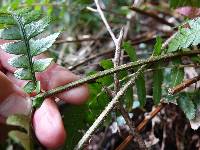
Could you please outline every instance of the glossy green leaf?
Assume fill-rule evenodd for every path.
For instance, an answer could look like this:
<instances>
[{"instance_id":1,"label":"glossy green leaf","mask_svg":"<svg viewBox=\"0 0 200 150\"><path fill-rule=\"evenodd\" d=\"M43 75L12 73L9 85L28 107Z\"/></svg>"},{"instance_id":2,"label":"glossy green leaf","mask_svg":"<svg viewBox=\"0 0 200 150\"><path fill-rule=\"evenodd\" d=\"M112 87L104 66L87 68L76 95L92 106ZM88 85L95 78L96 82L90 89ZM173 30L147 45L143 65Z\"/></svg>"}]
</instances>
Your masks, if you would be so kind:
<instances>
[{"instance_id":1,"label":"glossy green leaf","mask_svg":"<svg viewBox=\"0 0 200 150\"><path fill-rule=\"evenodd\" d=\"M153 99L155 104L158 104L160 102L162 94L162 89L163 75L163 71L162 69L158 69L154 71L153 74Z\"/></svg>"},{"instance_id":2,"label":"glossy green leaf","mask_svg":"<svg viewBox=\"0 0 200 150\"><path fill-rule=\"evenodd\" d=\"M131 60L133 62L137 60L137 57L135 49L131 44L132 43L126 42L124 42L123 45L124 51L127 53Z\"/></svg>"},{"instance_id":3,"label":"glossy green leaf","mask_svg":"<svg viewBox=\"0 0 200 150\"><path fill-rule=\"evenodd\" d=\"M24 16L25 15L31 11L31 8L26 7L24 8L17 9L13 11L9 11L12 13L20 16Z\"/></svg>"},{"instance_id":4,"label":"glossy green leaf","mask_svg":"<svg viewBox=\"0 0 200 150\"><path fill-rule=\"evenodd\" d=\"M30 122L28 121L30 121L29 117L21 114L20 115L18 114L14 114L16 115L12 115L7 118L6 123L6 124L10 125L17 126L24 128L28 133L29 131L30 123L29 125Z\"/></svg>"},{"instance_id":5,"label":"glossy green leaf","mask_svg":"<svg viewBox=\"0 0 200 150\"><path fill-rule=\"evenodd\" d=\"M34 84L32 81L29 81L23 88L26 93L32 93L36 88L35 82Z\"/></svg>"},{"instance_id":6,"label":"glossy green leaf","mask_svg":"<svg viewBox=\"0 0 200 150\"><path fill-rule=\"evenodd\" d=\"M184 77L184 69L182 68L173 68L172 71L172 87L174 87L182 82Z\"/></svg>"},{"instance_id":7,"label":"glossy green leaf","mask_svg":"<svg viewBox=\"0 0 200 150\"><path fill-rule=\"evenodd\" d=\"M101 60L100 62L100 66L104 68L104 69L108 69L113 68L113 62L111 60L105 59L106 60Z\"/></svg>"},{"instance_id":8,"label":"glossy green leaf","mask_svg":"<svg viewBox=\"0 0 200 150\"><path fill-rule=\"evenodd\" d=\"M49 17L45 17L37 21L31 22L31 23L26 25L25 28L26 34L28 38L28 39L32 39L31 38L36 36L44 31L49 24L50 23L50 19Z\"/></svg>"},{"instance_id":9,"label":"glossy green leaf","mask_svg":"<svg viewBox=\"0 0 200 150\"><path fill-rule=\"evenodd\" d=\"M20 40L21 39L21 35L19 29L16 27L8 27L10 28L0 29L0 39L9 40Z\"/></svg>"},{"instance_id":10,"label":"glossy green leaf","mask_svg":"<svg viewBox=\"0 0 200 150\"><path fill-rule=\"evenodd\" d=\"M38 55L44 52L49 48L50 48L55 41L57 37L58 37L60 33L55 33L53 34L48 36L44 38L36 40L37 41L31 40L30 43L31 51L31 55L34 56Z\"/></svg>"},{"instance_id":11,"label":"glossy green leaf","mask_svg":"<svg viewBox=\"0 0 200 150\"><path fill-rule=\"evenodd\" d=\"M160 102L162 94L162 90L163 74L163 70L158 68L162 65L158 64L156 64L156 69L153 73L153 96L154 104L156 104L156 105ZM156 40L156 44L154 46L154 50L152 55L154 56L158 56L161 55L162 51L162 39L159 37L157 37Z\"/></svg>"},{"instance_id":12,"label":"glossy green leaf","mask_svg":"<svg viewBox=\"0 0 200 150\"><path fill-rule=\"evenodd\" d=\"M138 99L140 101L141 107L145 107L144 106L146 102L146 89L145 85L144 74L140 74L138 78L137 78L135 82L136 84ZM123 47L125 51L133 62L136 61L137 61L137 56L135 48L129 43L127 42L123 44ZM134 69L134 71L138 70L136 69L138 68Z\"/></svg>"},{"instance_id":13,"label":"glossy green leaf","mask_svg":"<svg viewBox=\"0 0 200 150\"><path fill-rule=\"evenodd\" d=\"M200 1L198 0L171 0L169 1L170 3L170 7L175 8L185 6L187 6L200 7Z\"/></svg>"},{"instance_id":14,"label":"glossy green leaf","mask_svg":"<svg viewBox=\"0 0 200 150\"><path fill-rule=\"evenodd\" d=\"M137 91L138 99L140 102L141 107L145 107L144 106L146 103L146 89L145 85L144 74L142 74L136 79L135 84L136 82Z\"/></svg>"},{"instance_id":15,"label":"glossy green leaf","mask_svg":"<svg viewBox=\"0 0 200 150\"><path fill-rule=\"evenodd\" d=\"M39 81L37 81L36 86L36 92L38 95L41 91L41 82Z\"/></svg>"},{"instance_id":16,"label":"glossy green leaf","mask_svg":"<svg viewBox=\"0 0 200 150\"><path fill-rule=\"evenodd\" d=\"M28 57L25 55L19 55L21 56L16 56L10 59L9 59L8 63L12 66L16 68L26 68L26 69L30 67Z\"/></svg>"},{"instance_id":17,"label":"glossy green leaf","mask_svg":"<svg viewBox=\"0 0 200 150\"><path fill-rule=\"evenodd\" d=\"M97 80L99 82L103 84L101 85L108 86L110 85L114 82L113 77L114 76L109 75L110 76L106 76ZM99 64L103 69L108 69L113 68L113 64L111 60L106 60L108 59L104 60L101 60Z\"/></svg>"},{"instance_id":18,"label":"glossy green leaf","mask_svg":"<svg viewBox=\"0 0 200 150\"><path fill-rule=\"evenodd\" d=\"M24 23L24 25L36 20L40 17L41 13L39 11L31 10L31 8L24 8L20 9L13 11L10 12L13 16L15 20L20 20L23 25Z\"/></svg>"},{"instance_id":19,"label":"glossy green leaf","mask_svg":"<svg viewBox=\"0 0 200 150\"><path fill-rule=\"evenodd\" d=\"M30 138L29 135L23 132L19 131L10 131L8 135L9 135L9 136L13 141L22 145L25 150L31 150Z\"/></svg>"},{"instance_id":20,"label":"glossy green leaf","mask_svg":"<svg viewBox=\"0 0 200 150\"><path fill-rule=\"evenodd\" d=\"M64 126L69 130L67 131L68 137L64 145L65 149L73 150L75 146L82 136L83 134L82 130L87 129L87 124L85 119L88 113L89 113L87 108L86 105L77 106L69 105L65 107L63 112L64 116Z\"/></svg>"},{"instance_id":21,"label":"glossy green leaf","mask_svg":"<svg viewBox=\"0 0 200 150\"><path fill-rule=\"evenodd\" d=\"M16 23L15 21L11 16L11 15L3 13L1 14L0 15L0 24L13 25L17 24Z\"/></svg>"},{"instance_id":22,"label":"glossy green leaf","mask_svg":"<svg viewBox=\"0 0 200 150\"><path fill-rule=\"evenodd\" d=\"M179 28L178 32L177 33L173 39L172 39L170 43L169 42L168 52L173 52L179 50L183 48L188 48L190 45L194 46L199 44L200 42L199 34L200 30L200 17L194 19L187 21L187 22L189 26L188 28L184 27L184 26Z\"/></svg>"},{"instance_id":23,"label":"glossy green leaf","mask_svg":"<svg viewBox=\"0 0 200 150\"><path fill-rule=\"evenodd\" d=\"M6 52L12 54L18 55L23 54L27 54L26 47L24 43L25 42L19 41L17 42L6 43L2 45L1 44L1 48Z\"/></svg>"},{"instance_id":24,"label":"glossy green leaf","mask_svg":"<svg viewBox=\"0 0 200 150\"><path fill-rule=\"evenodd\" d=\"M174 67L173 69L172 67L171 76L171 87L174 87L182 82L184 78L184 68ZM176 59L178 60L173 61L173 64L177 65L181 63L180 59Z\"/></svg>"},{"instance_id":25,"label":"glossy green leaf","mask_svg":"<svg viewBox=\"0 0 200 150\"><path fill-rule=\"evenodd\" d=\"M39 97L36 96L33 101L32 103L32 107L37 108L39 108L42 104L44 100L44 98L37 96Z\"/></svg>"},{"instance_id":26,"label":"glossy green leaf","mask_svg":"<svg viewBox=\"0 0 200 150\"><path fill-rule=\"evenodd\" d=\"M161 54L162 52L162 39L159 37L157 37L156 40L156 44L154 46L153 56L157 56Z\"/></svg>"},{"instance_id":27,"label":"glossy green leaf","mask_svg":"<svg viewBox=\"0 0 200 150\"><path fill-rule=\"evenodd\" d=\"M45 58L47 59L42 59L36 60L33 62L33 66L34 72L41 72L45 70L45 68L46 70L48 66L53 62L53 58Z\"/></svg>"},{"instance_id":28,"label":"glossy green leaf","mask_svg":"<svg viewBox=\"0 0 200 150\"><path fill-rule=\"evenodd\" d=\"M177 102L179 106L183 111L188 119L190 120L195 118L195 112L196 114L195 106L191 100L191 98L190 100L186 93L183 94L182 93L180 97L177 101Z\"/></svg>"},{"instance_id":29,"label":"glossy green leaf","mask_svg":"<svg viewBox=\"0 0 200 150\"><path fill-rule=\"evenodd\" d=\"M23 23L26 24L31 23L33 21L37 20L41 15L42 14L38 11L33 10L31 11L30 11L22 15L23 19Z\"/></svg>"},{"instance_id":30,"label":"glossy green leaf","mask_svg":"<svg viewBox=\"0 0 200 150\"><path fill-rule=\"evenodd\" d=\"M32 80L32 75L29 69L19 68L21 69L16 70L14 73L15 77L22 80Z\"/></svg>"},{"instance_id":31,"label":"glossy green leaf","mask_svg":"<svg viewBox=\"0 0 200 150\"><path fill-rule=\"evenodd\" d=\"M129 111L133 110L132 109L134 99L133 94L133 88L131 87L129 87L126 92L125 95L126 102L125 100L126 107L128 110Z\"/></svg>"}]
</instances>

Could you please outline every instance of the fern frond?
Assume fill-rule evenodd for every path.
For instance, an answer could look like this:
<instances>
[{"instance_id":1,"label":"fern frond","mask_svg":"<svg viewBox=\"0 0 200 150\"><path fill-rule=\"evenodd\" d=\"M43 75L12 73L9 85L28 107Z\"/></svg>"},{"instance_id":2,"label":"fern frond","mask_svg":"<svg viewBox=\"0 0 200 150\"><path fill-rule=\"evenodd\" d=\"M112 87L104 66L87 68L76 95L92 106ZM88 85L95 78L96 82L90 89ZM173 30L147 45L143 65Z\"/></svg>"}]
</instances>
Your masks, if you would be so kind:
<instances>
[{"instance_id":1,"label":"fern frond","mask_svg":"<svg viewBox=\"0 0 200 150\"><path fill-rule=\"evenodd\" d=\"M59 35L59 33L55 33L44 38L39 39L35 40L34 38L41 33L46 29L50 22L50 17L44 17L37 11L32 10L28 8L24 8L26 9L21 9L13 11L5 12L0 13L0 24L6 25L4 29L0 29L0 38L7 40L17 40L17 41L4 44L0 47L7 53L18 55L9 60L9 64L17 69L14 74L18 79L25 80L29 80L29 82L24 86L24 90L28 93L34 92L38 84L35 75L36 72L42 72L52 63L53 59L51 58L36 60L32 58L44 52L53 45L56 39Z\"/></svg>"},{"instance_id":2,"label":"fern frond","mask_svg":"<svg viewBox=\"0 0 200 150\"><path fill-rule=\"evenodd\" d=\"M187 28L183 26L179 28L179 29L176 35L169 44L168 51L169 52L173 52L179 50L183 48L188 48L190 46L194 46L199 44L200 42L200 36L199 38L200 30L200 17L198 17L198 18L190 20L188 22L187 21L185 25L189 25L189 27L187 27Z\"/></svg>"}]
</instances>

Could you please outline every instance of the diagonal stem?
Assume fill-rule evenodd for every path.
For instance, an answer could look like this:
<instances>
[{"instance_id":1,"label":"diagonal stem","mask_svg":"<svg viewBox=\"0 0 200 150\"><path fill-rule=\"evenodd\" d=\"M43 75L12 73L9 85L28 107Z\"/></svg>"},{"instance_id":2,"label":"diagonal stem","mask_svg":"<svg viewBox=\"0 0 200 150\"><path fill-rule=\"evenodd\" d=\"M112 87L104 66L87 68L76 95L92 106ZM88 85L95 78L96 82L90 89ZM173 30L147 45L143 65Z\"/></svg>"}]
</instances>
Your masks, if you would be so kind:
<instances>
[{"instance_id":1,"label":"diagonal stem","mask_svg":"<svg viewBox=\"0 0 200 150\"><path fill-rule=\"evenodd\" d=\"M135 81L140 74L140 73L144 71L145 67L141 67L134 75L120 90L117 94L106 107L104 110L95 121L93 124L84 135L75 148L75 150L81 149L82 148L84 143L88 140L90 136L100 124L106 117L113 108L118 101L124 94L129 87L133 84L134 84Z\"/></svg>"},{"instance_id":2,"label":"diagonal stem","mask_svg":"<svg viewBox=\"0 0 200 150\"><path fill-rule=\"evenodd\" d=\"M135 67L141 66L145 64L152 64L158 62L162 60L165 61L168 59L170 59L170 60L178 57L187 56L194 56L198 54L200 54L200 51L198 50L194 51L188 51L184 52L172 53L167 54L158 56L154 56L144 60L139 60L135 62L133 62L126 64L121 65L115 68L108 69L86 77L75 81L70 83L63 86L58 87L37 95L33 98L46 98L70 89L81 85L85 83L94 82L95 80L104 76L106 76L122 70L126 70L131 69Z\"/></svg>"}]
</instances>

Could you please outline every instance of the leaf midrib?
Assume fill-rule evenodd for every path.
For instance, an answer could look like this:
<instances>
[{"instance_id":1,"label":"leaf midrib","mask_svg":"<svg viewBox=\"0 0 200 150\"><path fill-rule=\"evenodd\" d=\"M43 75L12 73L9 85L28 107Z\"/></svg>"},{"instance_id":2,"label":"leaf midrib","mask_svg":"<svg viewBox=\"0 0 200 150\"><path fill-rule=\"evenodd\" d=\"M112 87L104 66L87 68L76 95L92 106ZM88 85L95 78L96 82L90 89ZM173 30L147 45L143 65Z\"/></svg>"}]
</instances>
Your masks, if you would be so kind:
<instances>
[{"instance_id":1,"label":"leaf midrib","mask_svg":"<svg viewBox=\"0 0 200 150\"><path fill-rule=\"evenodd\" d=\"M33 83L36 85L36 80L35 73L33 69L33 66L32 57L30 53L30 49L29 40L27 37L27 36L24 26L25 26L22 22L19 16L18 16L14 14L13 17L16 21L18 25L19 29L20 27L21 35L22 37L26 47L26 50L28 57L30 69Z\"/></svg>"}]
</instances>

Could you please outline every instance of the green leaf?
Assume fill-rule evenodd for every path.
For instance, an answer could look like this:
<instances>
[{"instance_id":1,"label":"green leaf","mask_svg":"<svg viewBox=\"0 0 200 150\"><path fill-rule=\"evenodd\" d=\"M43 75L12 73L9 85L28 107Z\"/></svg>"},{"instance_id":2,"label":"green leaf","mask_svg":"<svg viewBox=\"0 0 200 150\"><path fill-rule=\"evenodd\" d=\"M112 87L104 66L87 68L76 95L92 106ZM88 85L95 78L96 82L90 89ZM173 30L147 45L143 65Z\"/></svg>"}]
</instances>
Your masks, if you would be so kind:
<instances>
[{"instance_id":1,"label":"green leaf","mask_svg":"<svg viewBox=\"0 0 200 150\"><path fill-rule=\"evenodd\" d=\"M131 87L129 87L126 92L125 95L126 102L125 100L126 104L126 107L128 110L129 111L133 110L132 109L134 99L133 96L133 88Z\"/></svg>"},{"instance_id":2,"label":"green leaf","mask_svg":"<svg viewBox=\"0 0 200 150\"><path fill-rule=\"evenodd\" d=\"M127 53L131 60L133 62L137 60L137 57L135 49L131 44L132 43L126 42L124 42L123 45L124 51Z\"/></svg>"},{"instance_id":3,"label":"green leaf","mask_svg":"<svg viewBox=\"0 0 200 150\"><path fill-rule=\"evenodd\" d=\"M53 34L48 36L44 38L36 40L37 41L31 40L30 43L31 51L31 55L34 56L38 55L44 52L49 48L50 48L55 41L57 37L58 37L60 33L55 33Z\"/></svg>"},{"instance_id":4,"label":"green leaf","mask_svg":"<svg viewBox=\"0 0 200 150\"><path fill-rule=\"evenodd\" d=\"M21 20L23 24L27 24L38 19L41 15L40 11L32 10L30 9L32 8L21 8L23 9L14 10L16 11L12 11L10 12L14 15L12 16L19 18L20 16L20 20Z\"/></svg>"},{"instance_id":5,"label":"green leaf","mask_svg":"<svg viewBox=\"0 0 200 150\"><path fill-rule=\"evenodd\" d=\"M1 13L0 16L0 24L13 25L17 24L16 23L15 21L11 16L11 15L5 13Z\"/></svg>"},{"instance_id":6,"label":"green leaf","mask_svg":"<svg viewBox=\"0 0 200 150\"><path fill-rule=\"evenodd\" d=\"M170 0L169 3L170 3L170 7L175 8L185 6L187 6L200 7L200 1L198 0Z\"/></svg>"},{"instance_id":7,"label":"green leaf","mask_svg":"<svg viewBox=\"0 0 200 150\"><path fill-rule=\"evenodd\" d=\"M28 133L29 131L29 124L30 118L27 116L20 114L14 114L16 115L12 115L7 118L6 123L6 124L10 125L17 126L24 128Z\"/></svg>"},{"instance_id":8,"label":"green leaf","mask_svg":"<svg viewBox=\"0 0 200 150\"><path fill-rule=\"evenodd\" d=\"M145 107L144 106L146 102L146 89L145 85L144 74L140 74L138 78L137 78L135 82L136 84L138 99L140 101L141 107ZM123 45L123 47L125 51L133 62L136 61L137 61L137 56L135 48L129 43L127 42L126 41ZM136 69L133 70L136 71L137 71L137 67Z\"/></svg>"},{"instance_id":9,"label":"green leaf","mask_svg":"<svg viewBox=\"0 0 200 150\"><path fill-rule=\"evenodd\" d=\"M30 9L32 8L25 7L27 8L22 8L14 10L15 11L10 11L10 13L15 14L21 16L19 15L23 16L32 10Z\"/></svg>"},{"instance_id":10,"label":"green leaf","mask_svg":"<svg viewBox=\"0 0 200 150\"><path fill-rule=\"evenodd\" d=\"M108 86L114 82L113 77L114 76L108 75L110 76L105 76L97 80L99 82L103 85ZM108 69L113 68L113 64L111 60L106 60L108 59L104 60L101 60L99 64L103 69Z\"/></svg>"},{"instance_id":11,"label":"green leaf","mask_svg":"<svg viewBox=\"0 0 200 150\"><path fill-rule=\"evenodd\" d=\"M8 135L9 135L9 136L13 141L22 145L25 150L31 150L30 138L29 135L23 132L19 131L10 131Z\"/></svg>"},{"instance_id":12,"label":"green leaf","mask_svg":"<svg viewBox=\"0 0 200 150\"><path fill-rule=\"evenodd\" d=\"M199 44L200 42L199 34L200 32L200 18L198 18L200 17L196 18L192 20L190 20L186 22L189 26L188 28L184 27L185 26L180 27L177 33L174 38L173 38L169 44L168 51L169 52L173 52L179 50L183 48L187 48L191 45L194 46Z\"/></svg>"},{"instance_id":13,"label":"green leaf","mask_svg":"<svg viewBox=\"0 0 200 150\"><path fill-rule=\"evenodd\" d=\"M0 29L0 39L9 40L20 40L21 39L21 35L19 29L16 27L8 27L10 28Z\"/></svg>"},{"instance_id":14,"label":"green leaf","mask_svg":"<svg viewBox=\"0 0 200 150\"><path fill-rule=\"evenodd\" d=\"M172 68L171 75L171 87L174 87L182 82L184 78L184 68L177 67L173 67L175 68ZM176 64L180 64L180 60L177 60L172 63Z\"/></svg>"},{"instance_id":15,"label":"green leaf","mask_svg":"<svg viewBox=\"0 0 200 150\"><path fill-rule=\"evenodd\" d=\"M179 106L183 111L188 119L190 120L195 118L195 112L196 114L195 106L191 100L189 98L186 93L185 94L181 94L180 98L177 100L177 102Z\"/></svg>"},{"instance_id":16,"label":"green leaf","mask_svg":"<svg viewBox=\"0 0 200 150\"><path fill-rule=\"evenodd\" d=\"M100 62L100 66L104 68L104 69L108 69L113 68L113 64L111 60L105 59L106 60L101 60Z\"/></svg>"},{"instance_id":17,"label":"green leaf","mask_svg":"<svg viewBox=\"0 0 200 150\"><path fill-rule=\"evenodd\" d=\"M156 105L160 102L162 93L162 89L163 75L163 70L158 68L162 65L158 64L156 64L156 68L157 68L153 73L153 96L154 104L156 104ZM156 44L154 46L154 50L152 55L154 56L158 56L161 55L162 51L162 39L159 37L157 37L156 40Z\"/></svg>"},{"instance_id":18,"label":"green leaf","mask_svg":"<svg viewBox=\"0 0 200 150\"><path fill-rule=\"evenodd\" d=\"M76 106L69 105L65 107L63 112L64 116L64 126L69 130L67 131L68 137L66 141L64 146L66 150L67 149L72 150L80 139L82 137L83 133L82 131L87 129L87 124L85 118L86 117L88 113L88 109L87 109L86 105Z\"/></svg>"},{"instance_id":19,"label":"green leaf","mask_svg":"<svg viewBox=\"0 0 200 150\"><path fill-rule=\"evenodd\" d=\"M154 71L153 74L153 98L154 102L156 105L160 102L162 93L162 89L163 75L163 71L162 69L158 69Z\"/></svg>"},{"instance_id":20,"label":"green leaf","mask_svg":"<svg viewBox=\"0 0 200 150\"><path fill-rule=\"evenodd\" d=\"M24 128L26 131L26 133L19 131L11 131L8 133L9 137L17 143L21 144L24 148L26 150L30 150L31 148L30 133L30 118L27 116L19 114L15 114L17 115L12 115L7 118L6 123L9 125L18 126Z\"/></svg>"},{"instance_id":21,"label":"green leaf","mask_svg":"<svg viewBox=\"0 0 200 150\"><path fill-rule=\"evenodd\" d=\"M44 98L43 97L39 97L38 95L38 97L36 96L33 101L32 103L32 107L37 108L39 108L42 104L44 100Z\"/></svg>"},{"instance_id":22,"label":"green leaf","mask_svg":"<svg viewBox=\"0 0 200 150\"><path fill-rule=\"evenodd\" d=\"M34 84L32 81L29 81L23 88L26 93L32 93L36 88L35 82Z\"/></svg>"},{"instance_id":23,"label":"green leaf","mask_svg":"<svg viewBox=\"0 0 200 150\"><path fill-rule=\"evenodd\" d=\"M29 39L30 39L36 36L45 30L47 26L48 26L50 22L50 18L49 17L45 17L37 21L31 22L31 23L26 25L25 28L26 34L28 38Z\"/></svg>"},{"instance_id":24,"label":"green leaf","mask_svg":"<svg viewBox=\"0 0 200 150\"><path fill-rule=\"evenodd\" d=\"M16 70L14 73L15 77L22 80L31 80L32 79L32 75L29 69L19 68L21 69Z\"/></svg>"},{"instance_id":25,"label":"green leaf","mask_svg":"<svg viewBox=\"0 0 200 150\"><path fill-rule=\"evenodd\" d=\"M19 55L21 56L16 56L10 59L9 59L8 63L12 66L16 68L26 68L26 69L30 67L29 65L29 61L27 56L23 55Z\"/></svg>"},{"instance_id":26,"label":"green leaf","mask_svg":"<svg viewBox=\"0 0 200 150\"><path fill-rule=\"evenodd\" d=\"M53 58L45 58L47 59L42 59L36 60L33 62L33 66L34 72L41 72L45 70L45 68L46 70L48 66L53 62Z\"/></svg>"},{"instance_id":27,"label":"green leaf","mask_svg":"<svg viewBox=\"0 0 200 150\"><path fill-rule=\"evenodd\" d=\"M6 52L12 54L18 55L23 54L27 54L26 47L24 43L25 42L19 41L17 42L6 43L2 45L1 44L1 48Z\"/></svg>"},{"instance_id":28,"label":"green leaf","mask_svg":"<svg viewBox=\"0 0 200 150\"><path fill-rule=\"evenodd\" d=\"M38 11L32 10L31 12L31 10L23 14L21 14L23 19L23 23L26 24L28 24L32 22L33 21L37 20L41 15L40 11Z\"/></svg>"},{"instance_id":29,"label":"green leaf","mask_svg":"<svg viewBox=\"0 0 200 150\"><path fill-rule=\"evenodd\" d=\"M36 92L38 95L41 91L41 82L39 81L37 81L36 86Z\"/></svg>"},{"instance_id":30,"label":"green leaf","mask_svg":"<svg viewBox=\"0 0 200 150\"><path fill-rule=\"evenodd\" d=\"M159 37L157 37L156 40L156 44L154 46L153 56L157 56L161 54L162 52L162 39Z\"/></svg>"},{"instance_id":31,"label":"green leaf","mask_svg":"<svg viewBox=\"0 0 200 150\"><path fill-rule=\"evenodd\" d=\"M146 103L146 89L145 85L144 74L142 74L136 79L135 84L136 82L137 91L138 99L140 103L141 107L145 107L144 106Z\"/></svg>"}]
</instances>

